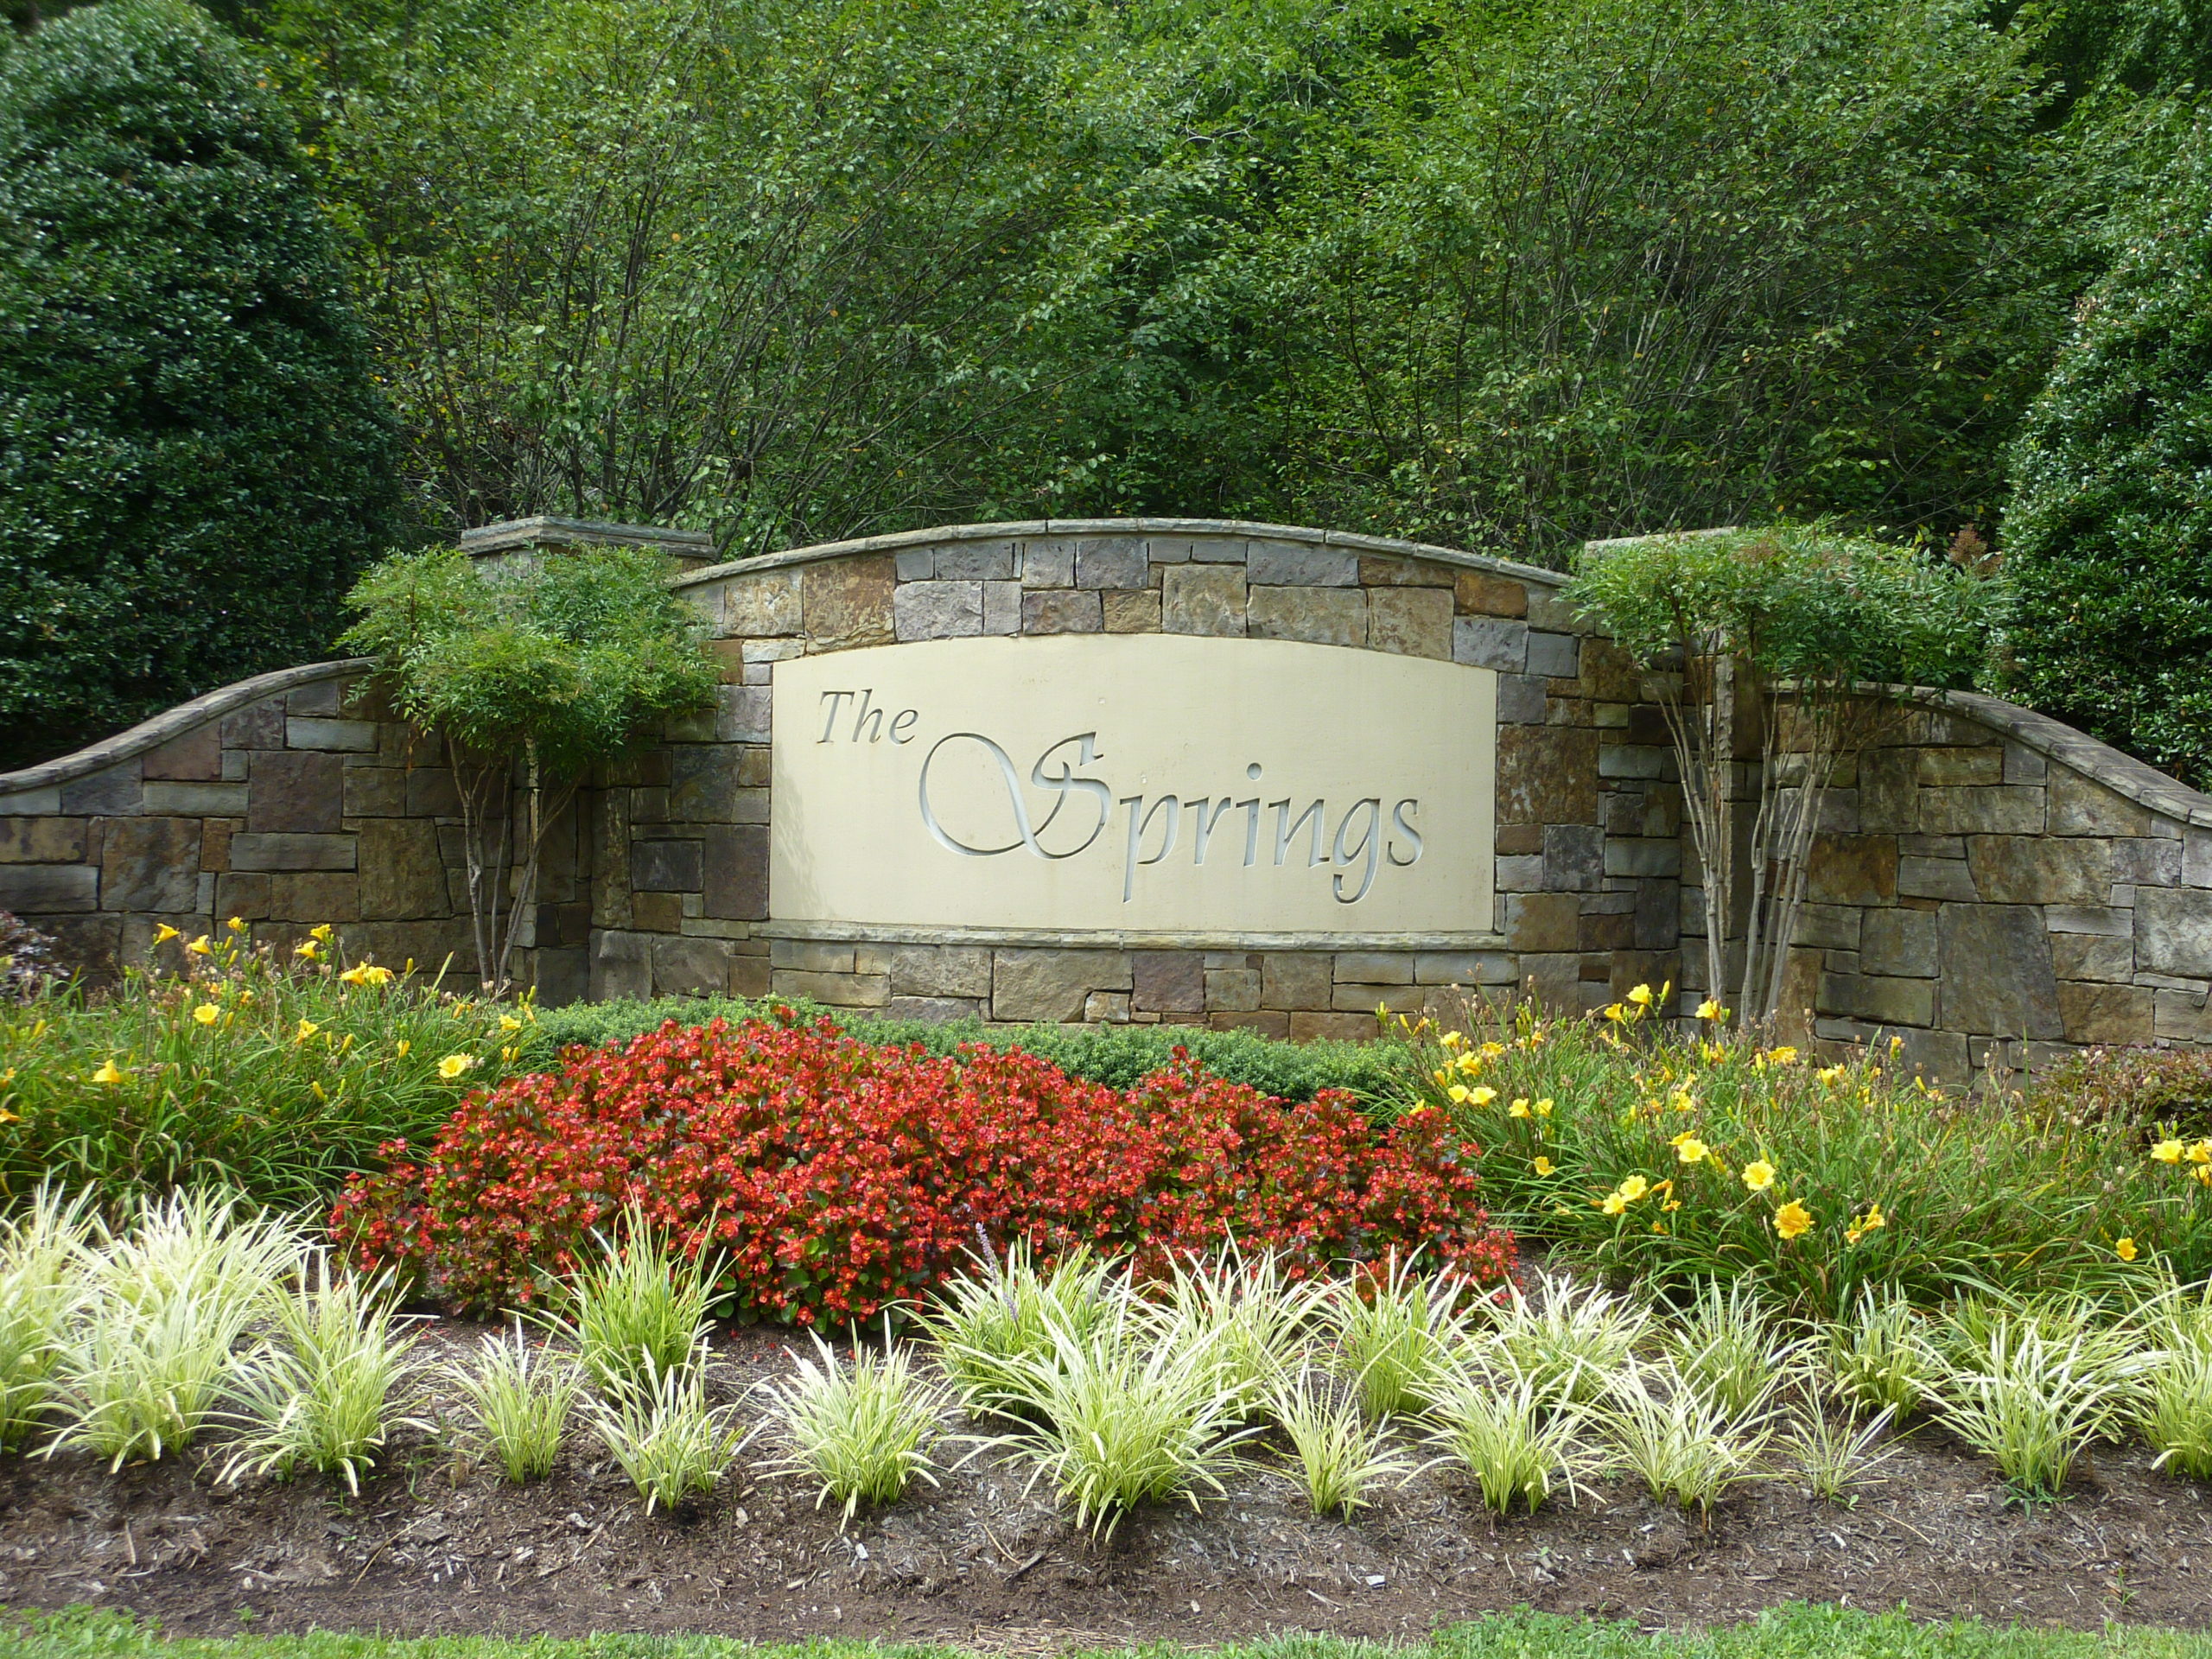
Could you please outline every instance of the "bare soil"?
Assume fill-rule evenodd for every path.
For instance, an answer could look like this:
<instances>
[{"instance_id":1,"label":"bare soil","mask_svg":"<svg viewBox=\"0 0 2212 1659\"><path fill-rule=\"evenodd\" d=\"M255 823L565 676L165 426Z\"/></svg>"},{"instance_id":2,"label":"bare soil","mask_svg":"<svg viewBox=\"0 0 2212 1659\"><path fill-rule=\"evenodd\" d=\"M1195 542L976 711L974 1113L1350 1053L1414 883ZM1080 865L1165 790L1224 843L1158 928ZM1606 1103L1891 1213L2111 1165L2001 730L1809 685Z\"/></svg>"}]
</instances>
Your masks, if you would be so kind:
<instances>
[{"instance_id":1,"label":"bare soil","mask_svg":"<svg viewBox=\"0 0 2212 1659\"><path fill-rule=\"evenodd\" d=\"M219 1453L110 1472L80 1454L0 1459L0 1605L125 1607L181 1634L264 1630L354 1629L395 1634L706 1631L771 1641L814 1634L950 1643L1006 1654L1154 1641L1209 1643L1294 1630L1402 1639L1481 1612L1523 1605L1674 1626L1724 1623L1799 1599L2088 1629L2113 1620L2200 1627L2212 1612L2212 1510L2204 1487L2157 1473L2140 1448L2101 1450L2063 1503L2031 1510L2008 1504L1993 1469L1923 1425L1852 1510L1822 1503L1778 1479L1738 1490L1704 1523L1651 1503L1639 1487L1617 1481L1537 1516L1492 1525L1464 1478L1433 1469L1349 1523L1312 1517L1287 1476L1248 1465L1220 1501L1134 1514L1109 1543L1092 1543L1014 1464L983 1457L846 1528L798 1479L762 1476L757 1444L726 1487L691 1513L650 1515L587 1431L575 1433L552 1478L521 1489L461 1464L434 1436L409 1432L357 1497L321 1478L220 1484ZM716 1342L724 1386L739 1389L787 1363L778 1335L742 1331ZM473 1344L476 1328L446 1320L430 1327L440 1347Z\"/></svg>"}]
</instances>

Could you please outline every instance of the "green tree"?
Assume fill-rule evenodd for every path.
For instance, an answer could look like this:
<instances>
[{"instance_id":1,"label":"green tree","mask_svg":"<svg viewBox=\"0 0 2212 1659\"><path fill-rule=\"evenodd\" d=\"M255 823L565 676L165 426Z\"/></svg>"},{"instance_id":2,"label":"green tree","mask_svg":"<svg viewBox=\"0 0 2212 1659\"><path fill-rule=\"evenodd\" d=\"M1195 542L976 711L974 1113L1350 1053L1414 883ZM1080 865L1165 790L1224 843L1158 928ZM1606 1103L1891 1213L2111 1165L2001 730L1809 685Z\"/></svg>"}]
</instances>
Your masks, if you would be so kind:
<instances>
[{"instance_id":1,"label":"green tree","mask_svg":"<svg viewBox=\"0 0 2212 1659\"><path fill-rule=\"evenodd\" d=\"M2004 642L2004 673L2011 694L2203 787L2212 787L2212 165L2204 158L2212 128L2200 128L2133 220L2111 270L2082 301L2075 328L2026 421L2013 454L2015 491L2007 522L2006 559L2019 599Z\"/></svg>"},{"instance_id":2,"label":"green tree","mask_svg":"<svg viewBox=\"0 0 2212 1659\"><path fill-rule=\"evenodd\" d=\"M295 169L290 123L223 31L180 0L108 0L40 29L0 63L0 753L15 763L71 747L211 687L327 651L346 585L392 529L391 425L371 376L368 342L349 310L327 225Z\"/></svg>"}]
</instances>

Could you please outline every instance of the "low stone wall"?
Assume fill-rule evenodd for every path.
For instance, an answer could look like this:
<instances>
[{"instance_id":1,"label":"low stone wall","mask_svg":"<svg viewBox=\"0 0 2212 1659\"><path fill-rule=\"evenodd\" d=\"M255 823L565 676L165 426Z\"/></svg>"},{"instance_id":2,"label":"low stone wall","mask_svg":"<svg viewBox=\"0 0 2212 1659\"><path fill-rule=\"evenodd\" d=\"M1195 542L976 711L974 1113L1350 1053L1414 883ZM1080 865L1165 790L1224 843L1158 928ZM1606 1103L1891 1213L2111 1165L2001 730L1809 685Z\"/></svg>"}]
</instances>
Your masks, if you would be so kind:
<instances>
[{"instance_id":1,"label":"low stone wall","mask_svg":"<svg viewBox=\"0 0 2212 1659\"><path fill-rule=\"evenodd\" d=\"M1585 1009L1666 979L1700 995L1701 911L1664 728L1625 656L1567 613L1557 574L1443 549L1280 526L1137 520L962 527L799 550L686 573L674 582L708 616L723 681L714 709L667 732L667 741L594 779L553 837L527 966L545 1001L674 993L807 995L838 1007L927 1017L1192 1023L1295 1037L1370 1035L1375 1010L1427 1007L1467 986L1526 986L1557 1005ZM771 690L778 664L827 652L965 636L1158 632L1294 640L1467 664L1497 672L1496 916L1478 931L1440 916L1434 933L1367 938L1262 933L1160 937L792 924L770 914ZM1806 1037L1843 1043L1897 1032L1924 1070L1953 1081L1988 1063L2031 1063L2063 1044L2212 1041L2212 800L2057 723L1987 697L1917 692L1916 706L1832 792L1786 1007L1807 1012ZM452 784L435 748L350 690L364 664L337 662L267 676L209 696L89 751L0 779L0 903L60 933L79 957L131 961L160 923L200 931L238 914L283 939L320 921L337 924L348 950L391 963L470 959Z\"/></svg>"}]
</instances>

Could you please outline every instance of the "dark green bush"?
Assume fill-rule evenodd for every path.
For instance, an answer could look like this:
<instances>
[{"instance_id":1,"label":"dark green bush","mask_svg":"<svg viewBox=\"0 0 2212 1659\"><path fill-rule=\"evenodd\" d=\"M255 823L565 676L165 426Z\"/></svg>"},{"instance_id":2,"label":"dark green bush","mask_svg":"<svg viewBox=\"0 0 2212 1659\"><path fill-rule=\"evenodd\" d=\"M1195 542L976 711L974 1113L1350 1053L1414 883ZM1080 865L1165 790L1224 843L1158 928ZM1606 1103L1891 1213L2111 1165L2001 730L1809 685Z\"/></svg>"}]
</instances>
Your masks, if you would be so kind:
<instances>
[{"instance_id":1,"label":"dark green bush","mask_svg":"<svg viewBox=\"0 0 2212 1659\"><path fill-rule=\"evenodd\" d=\"M2059 1112L2085 1122L2110 1124L2139 1133L2169 1130L2192 1137L2212 1133L2212 1052L2196 1048L2158 1049L2144 1046L2090 1049L2066 1055L2035 1078L2026 1095L2030 1106Z\"/></svg>"},{"instance_id":2,"label":"dark green bush","mask_svg":"<svg viewBox=\"0 0 2212 1659\"><path fill-rule=\"evenodd\" d=\"M0 766L62 751L213 686L323 654L334 633L339 600L365 557L391 536L392 435L322 212L296 173L290 121L225 33L181 0L107 0L40 29L0 63Z\"/></svg>"},{"instance_id":3,"label":"dark green bush","mask_svg":"<svg viewBox=\"0 0 2212 1659\"><path fill-rule=\"evenodd\" d=\"M2007 523L2007 563L2017 586L2018 611L2006 641L2010 694L2204 787L2212 786L2212 493L2205 486L2212 469L2212 170L2202 134L2180 153L2108 273L2093 289L2014 449L2016 494Z\"/></svg>"},{"instance_id":4,"label":"dark green bush","mask_svg":"<svg viewBox=\"0 0 2212 1659\"><path fill-rule=\"evenodd\" d=\"M1123 1090L1170 1063L1173 1048L1182 1046L1211 1073L1289 1101L1306 1100L1323 1089L1345 1089L1375 1110L1388 1110L1402 1089L1402 1051L1388 1045L1342 1042L1287 1043L1243 1032L1160 1026L986 1027L980 1020L935 1022L861 1019L789 998L753 1003L737 1000L671 997L647 1001L626 1001L576 1004L542 1013L523 1057L527 1065L548 1065L562 1047L574 1043L596 1046L624 1041L672 1019L690 1027L720 1017L733 1021L766 1014L774 1006L791 1007L806 1019L828 1014L855 1036L870 1043L919 1043L931 1053L946 1054L963 1042L983 1042L998 1048L1020 1047L1076 1076Z\"/></svg>"}]
</instances>

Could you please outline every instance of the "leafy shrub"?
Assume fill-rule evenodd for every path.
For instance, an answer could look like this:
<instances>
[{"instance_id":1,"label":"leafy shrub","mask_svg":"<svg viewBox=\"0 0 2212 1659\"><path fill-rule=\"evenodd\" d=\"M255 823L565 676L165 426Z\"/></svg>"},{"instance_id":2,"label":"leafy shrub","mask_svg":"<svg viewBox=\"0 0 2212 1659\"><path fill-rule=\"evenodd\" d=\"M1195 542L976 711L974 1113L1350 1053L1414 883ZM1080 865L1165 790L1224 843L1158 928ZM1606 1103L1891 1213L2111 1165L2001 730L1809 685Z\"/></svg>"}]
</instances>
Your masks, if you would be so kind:
<instances>
[{"instance_id":1,"label":"leafy shrub","mask_svg":"<svg viewBox=\"0 0 2212 1659\"><path fill-rule=\"evenodd\" d=\"M0 87L0 371L8 394L0 455L0 766L58 753L216 685L324 654L336 629L338 601L365 550L388 538L395 502L393 430L371 372L367 339L349 311L328 219L301 177L289 121L227 34L181 0L109 0L40 29L7 58Z\"/></svg>"},{"instance_id":2,"label":"leafy shrub","mask_svg":"<svg viewBox=\"0 0 2212 1659\"><path fill-rule=\"evenodd\" d=\"M62 974L57 939L5 911L0 911L0 1000L21 1000L34 995Z\"/></svg>"},{"instance_id":3,"label":"leafy shrub","mask_svg":"<svg viewBox=\"0 0 2212 1659\"><path fill-rule=\"evenodd\" d=\"M2115 1173L2112 1123L2087 1124L2046 1096L2025 1102L1990 1090L1951 1096L1886 1069L1887 1052L1824 1065L1792 1047L1731 1036L1672 1034L1645 1017L1654 993L1643 988L1592 1020L1554 1018L1531 1006L1497 1014L1471 1007L1470 1034L1408 1024L1404 1032L1425 1046L1412 1096L1452 1111L1465 1135L1483 1145L1485 1192L1516 1230L1543 1236L1573 1256L1665 1293L1692 1292L1705 1279L1747 1276L1768 1300L1806 1315L1845 1317L1866 1285L1890 1286L1923 1306L1981 1286L2017 1289L2124 1280L2155 1257L2190 1277L2212 1268L2212 1152L2122 1130L2139 1147Z\"/></svg>"},{"instance_id":4,"label":"leafy shrub","mask_svg":"<svg viewBox=\"0 0 2212 1659\"><path fill-rule=\"evenodd\" d=\"M485 1307L540 1296L539 1275L572 1271L591 1231L628 1203L693 1249L728 1251L727 1287L741 1317L845 1323L929 1291L962 1268L969 1250L1031 1237L1046 1255L1081 1245L1132 1256L1141 1276L1233 1237L1303 1278L1336 1261L1425 1248L1440 1265L1490 1281L1507 1269L1511 1245L1479 1210L1472 1156L1437 1112L1416 1112L1380 1130L1340 1094L1288 1105L1181 1065L1125 1093L1075 1079L1033 1056L970 1046L949 1058L855 1041L830 1026L715 1023L702 1030L666 1027L617 1051L569 1051L560 1072L513 1078L467 1101L424 1157L350 1184L332 1219L364 1266L402 1265L457 1302Z\"/></svg>"},{"instance_id":5,"label":"leafy shrub","mask_svg":"<svg viewBox=\"0 0 2212 1659\"><path fill-rule=\"evenodd\" d=\"M190 1185L219 1185L257 1201L284 1206L325 1204L347 1175L374 1167L381 1144L428 1135L528 1025L531 1011L454 997L374 963L333 962L327 927L282 959L239 925L192 940L165 929L152 969L128 969L119 988L98 997L68 988L0 1007L0 1202L49 1183L92 1192L111 1211L134 1196Z\"/></svg>"},{"instance_id":6,"label":"leafy shrub","mask_svg":"<svg viewBox=\"0 0 2212 1659\"><path fill-rule=\"evenodd\" d=\"M1395 1045L1338 1041L1283 1042L1244 1031L1129 1025L988 1027L978 1019L944 1022L868 1020L785 999L761 1001L675 997L577 1004L543 1012L524 1054L548 1065L568 1044L602 1046L629 1040L672 1020L687 1027L704 1025L719 1017L734 1026L789 1008L804 1019L830 1017L857 1040L880 1045L920 1046L929 1053L948 1056L976 1045L1027 1052L1072 1076L1125 1090L1174 1064L1179 1047L1208 1073L1287 1101L1306 1101L1325 1089L1349 1093L1373 1109L1386 1110L1401 1092L1404 1056Z\"/></svg>"},{"instance_id":7,"label":"leafy shrub","mask_svg":"<svg viewBox=\"0 0 2212 1659\"><path fill-rule=\"evenodd\" d=\"M2212 174L2202 129L2179 144L2169 173L2157 183L2108 272L2077 307L2075 327L2025 420L2012 454L2014 494L2006 515L2006 558L2017 590L2017 615L2005 643L2010 694L2204 787L2212 787L2212 574L2203 550L2212 540L2212 499L2202 484L2212 456Z\"/></svg>"},{"instance_id":8,"label":"leafy shrub","mask_svg":"<svg viewBox=\"0 0 2212 1659\"><path fill-rule=\"evenodd\" d=\"M2212 1133L2212 1049L2125 1046L2087 1049L2067 1053L2032 1080L2027 1092L2031 1105L2066 1113L2086 1128L2164 1124L2193 1136Z\"/></svg>"}]
</instances>

